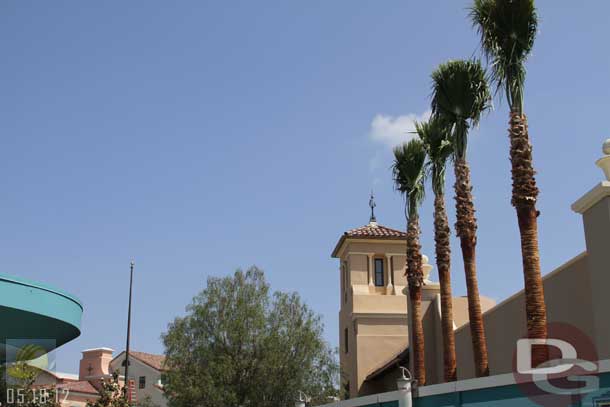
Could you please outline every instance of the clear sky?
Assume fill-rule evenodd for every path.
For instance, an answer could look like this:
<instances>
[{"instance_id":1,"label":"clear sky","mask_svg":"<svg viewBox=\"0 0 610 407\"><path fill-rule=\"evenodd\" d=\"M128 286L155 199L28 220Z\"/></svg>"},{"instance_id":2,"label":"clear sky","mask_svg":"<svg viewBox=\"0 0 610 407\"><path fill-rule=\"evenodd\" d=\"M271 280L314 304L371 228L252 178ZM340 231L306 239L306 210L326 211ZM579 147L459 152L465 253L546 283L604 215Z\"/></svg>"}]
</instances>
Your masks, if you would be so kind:
<instances>
[{"instance_id":1,"label":"clear sky","mask_svg":"<svg viewBox=\"0 0 610 407\"><path fill-rule=\"evenodd\" d=\"M407 138L410 123L429 109L430 73L442 61L478 55L477 36L466 17L468 1L326 1L219 1L39 2L19 0L0 3L0 88L4 97L0 98L0 272L53 284L81 298L85 308L81 336L58 351L58 370L76 372L81 349L102 346L124 349L129 260L136 259L132 348L149 352L163 352L160 335L205 284L206 277L225 275L254 264L264 269L273 289L298 291L324 319L328 341L338 343L339 276L337 262L329 254L343 231L368 223L368 193L375 188L379 223L404 229L403 202L390 183L391 144ZM603 177L594 165L608 132L610 73L608 1L579 3L539 0L540 31L529 65L525 101L541 191L539 220L542 264L545 274L585 249L580 217L569 206ZM496 110L485 117L470 139L469 151L479 223L478 267L481 292L500 301L523 287L516 217L510 199L506 101L496 101ZM423 249L433 258L431 199L422 207ZM466 294L458 246L454 241L454 294Z\"/></svg>"}]
</instances>

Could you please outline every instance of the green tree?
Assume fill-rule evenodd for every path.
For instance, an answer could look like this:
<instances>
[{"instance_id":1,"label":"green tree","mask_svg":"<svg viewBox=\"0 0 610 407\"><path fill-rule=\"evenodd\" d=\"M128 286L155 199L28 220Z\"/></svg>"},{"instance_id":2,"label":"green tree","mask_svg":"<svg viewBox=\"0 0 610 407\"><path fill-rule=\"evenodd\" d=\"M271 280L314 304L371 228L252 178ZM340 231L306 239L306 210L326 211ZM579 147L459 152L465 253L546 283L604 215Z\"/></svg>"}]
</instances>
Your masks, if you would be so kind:
<instances>
[{"instance_id":1,"label":"green tree","mask_svg":"<svg viewBox=\"0 0 610 407\"><path fill-rule=\"evenodd\" d=\"M420 243L419 208L424 198L424 185L426 152L423 142L418 139L414 139L394 149L394 161L392 167L393 177L396 190L403 194L405 198L405 212L407 219L407 280L411 307L410 316L413 344L413 358L414 374L419 385L424 385L426 381L424 342L424 336L421 307L423 279L421 247Z\"/></svg>"},{"instance_id":2,"label":"green tree","mask_svg":"<svg viewBox=\"0 0 610 407\"><path fill-rule=\"evenodd\" d=\"M137 407L160 407L160 406L153 402L152 397L148 395L137 401Z\"/></svg>"},{"instance_id":3,"label":"green tree","mask_svg":"<svg viewBox=\"0 0 610 407\"><path fill-rule=\"evenodd\" d=\"M416 132L424 143L428 157L427 167L434 195L434 231L436 262L439 276L441 299L441 321L443 337L444 380L448 382L456 380L456 358L453 314L453 303L450 272L451 265L450 230L445 204L445 180L446 164L453 152L450 136L450 127L436 116L423 123L416 123Z\"/></svg>"},{"instance_id":4,"label":"green tree","mask_svg":"<svg viewBox=\"0 0 610 407\"><path fill-rule=\"evenodd\" d=\"M253 267L245 272L237 270L232 277L208 278L206 287L196 296L188 307L186 316L176 318L163 336L168 371L164 375L164 388L171 407L189 407L194 405L208 407L242 406L247 407L281 407L293 404L299 390L312 397L312 403L325 403L328 397L337 395L339 371L334 353L323 339L323 326L320 318L294 293L271 292L260 269Z\"/></svg>"},{"instance_id":5,"label":"green tree","mask_svg":"<svg viewBox=\"0 0 610 407\"><path fill-rule=\"evenodd\" d=\"M478 123L483 112L491 107L491 95L485 77L485 72L479 61L470 61L458 60L442 64L432 73L433 91L431 107L433 114L452 126L453 159L455 176L456 223L455 228L460 242L467 286L468 308L476 373L477 377L489 375L487 348L479 295L476 267L476 231L477 227L470 175L470 169L466 157L469 128Z\"/></svg>"},{"instance_id":6,"label":"green tree","mask_svg":"<svg viewBox=\"0 0 610 407\"><path fill-rule=\"evenodd\" d=\"M534 0L476 0L471 10L471 17L480 34L482 48L491 66L491 76L499 91L506 96L510 109L509 129L510 149L510 159L512 167L512 204L516 209L521 242L528 338L545 339L547 335L547 318L540 264L537 218L539 213L536 208L538 193L532 156L532 147L529 137L527 121L523 106L526 70L525 62L533 47L537 29L537 15ZM534 367L548 359L547 347L534 347L532 358Z\"/></svg>"},{"instance_id":7,"label":"green tree","mask_svg":"<svg viewBox=\"0 0 610 407\"><path fill-rule=\"evenodd\" d=\"M127 387L123 386L119 378L120 374L118 370L116 370L109 379L102 379L100 391L99 389L100 396L97 400L88 402L86 407L127 407L131 406L144 407L158 407L152 400L150 396L146 396L136 402L132 403L128 402L126 393Z\"/></svg>"},{"instance_id":8,"label":"green tree","mask_svg":"<svg viewBox=\"0 0 610 407\"><path fill-rule=\"evenodd\" d=\"M102 380L100 391L99 390L100 396L97 400L87 403L87 407L129 407L130 405L125 394L126 390L126 387L122 386L119 380L119 372L114 372L111 378Z\"/></svg>"}]
</instances>

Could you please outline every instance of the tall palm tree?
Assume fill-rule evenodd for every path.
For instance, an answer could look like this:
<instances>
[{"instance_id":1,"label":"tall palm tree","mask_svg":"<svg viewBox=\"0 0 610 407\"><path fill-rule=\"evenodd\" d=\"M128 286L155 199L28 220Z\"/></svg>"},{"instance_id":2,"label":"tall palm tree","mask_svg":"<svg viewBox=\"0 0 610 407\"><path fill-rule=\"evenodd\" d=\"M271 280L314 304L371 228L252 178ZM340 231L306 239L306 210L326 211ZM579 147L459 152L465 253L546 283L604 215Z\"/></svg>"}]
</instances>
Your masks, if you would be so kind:
<instances>
[{"instance_id":1,"label":"tall palm tree","mask_svg":"<svg viewBox=\"0 0 610 407\"><path fill-rule=\"evenodd\" d=\"M433 114L438 116L444 121L452 125L453 158L455 177L456 222L455 229L460 241L467 286L468 308L476 373L477 377L489 375L487 348L479 294L476 270L476 232L477 226L470 177L470 170L466 157L469 127L477 125L483 112L491 107L491 96L485 77L485 73L479 61L467 61L461 60L442 63L432 75L433 91L431 107Z\"/></svg>"},{"instance_id":2,"label":"tall palm tree","mask_svg":"<svg viewBox=\"0 0 610 407\"><path fill-rule=\"evenodd\" d=\"M446 382L456 381L456 358L450 270L451 261L450 238L450 230L445 205L445 173L446 165L453 151L450 139L450 127L437 116L433 116L428 122L416 123L416 132L425 145L428 157L428 167L434 198L434 231L436 260L439 276L441 299L441 315L443 339L444 378Z\"/></svg>"},{"instance_id":3,"label":"tall palm tree","mask_svg":"<svg viewBox=\"0 0 610 407\"><path fill-rule=\"evenodd\" d=\"M424 337L421 306L423 281L422 260L420 241L420 231L418 210L424 198L424 186L426 151L421 140L414 139L394 149L394 159L392 170L395 188L405 196L405 214L407 218L407 278L411 309L411 325L414 373L419 385L424 385L426 378L424 355Z\"/></svg>"},{"instance_id":4,"label":"tall palm tree","mask_svg":"<svg viewBox=\"0 0 610 407\"><path fill-rule=\"evenodd\" d=\"M482 48L491 66L491 76L499 91L504 93L510 107L509 134L510 142L510 160L512 164L512 204L516 209L520 233L525 292L528 338L545 339L547 335L547 319L540 265L538 235L536 202L538 194L532 157L532 146L529 138L527 122L523 107L523 99L526 69L525 62L533 47L537 28L537 15L534 0L475 0L471 12L471 17L480 34ZM532 356L534 367L548 359L547 347L535 347Z\"/></svg>"}]
</instances>

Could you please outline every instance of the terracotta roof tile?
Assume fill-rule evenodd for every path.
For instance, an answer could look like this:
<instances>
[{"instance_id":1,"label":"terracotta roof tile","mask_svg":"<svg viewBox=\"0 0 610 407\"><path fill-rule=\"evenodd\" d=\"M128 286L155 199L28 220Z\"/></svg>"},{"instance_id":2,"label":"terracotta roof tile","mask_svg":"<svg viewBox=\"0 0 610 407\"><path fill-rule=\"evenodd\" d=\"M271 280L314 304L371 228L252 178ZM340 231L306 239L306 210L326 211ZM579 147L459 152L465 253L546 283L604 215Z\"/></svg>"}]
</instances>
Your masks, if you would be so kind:
<instances>
[{"instance_id":1,"label":"terracotta roof tile","mask_svg":"<svg viewBox=\"0 0 610 407\"><path fill-rule=\"evenodd\" d=\"M57 386L58 389L66 389L72 392L77 392L82 393L93 394L98 395L99 393L97 389L88 381L71 381L69 382L65 382Z\"/></svg>"},{"instance_id":2,"label":"terracotta roof tile","mask_svg":"<svg viewBox=\"0 0 610 407\"><path fill-rule=\"evenodd\" d=\"M165 356L163 355L153 354L142 352L130 351L130 356L134 357L142 362L155 369L160 371L164 370L164 366Z\"/></svg>"},{"instance_id":3,"label":"terracotta roof tile","mask_svg":"<svg viewBox=\"0 0 610 407\"><path fill-rule=\"evenodd\" d=\"M334 249L331 255L333 257L337 257L339 251L346 239L378 239L401 240L406 240L406 232L394 229L375 223L370 223L361 227L349 230L343 234Z\"/></svg>"},{"instance_id":4,"label":"terracotta roof tile","mask_svg":"<svg viewBox=\"0 0 610 407\"><path fill-rule=\"evenodd\" d=\"M405 232L390 228L381 225L377 225L367 224L367 225L354 229L349 230L343 234L348 237L368 237L391 238L406 238L406 234Z\"/></svg>"}]
</instances>

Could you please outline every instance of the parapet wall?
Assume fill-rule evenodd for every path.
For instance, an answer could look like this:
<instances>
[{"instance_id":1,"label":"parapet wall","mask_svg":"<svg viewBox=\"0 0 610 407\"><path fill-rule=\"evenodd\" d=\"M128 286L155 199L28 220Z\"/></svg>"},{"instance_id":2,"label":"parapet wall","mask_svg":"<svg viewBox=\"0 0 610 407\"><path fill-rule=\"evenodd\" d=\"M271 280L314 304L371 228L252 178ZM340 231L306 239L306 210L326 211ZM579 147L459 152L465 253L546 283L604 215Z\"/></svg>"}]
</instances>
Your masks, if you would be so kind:
<instances>
[{"instance_id":1,"label":"parapet wall","mask_svg":"<svg viewBox=\"0 0 610 407\"><path fill-rule=\"evenodd\" d=\"M572 325L591 338L594 332L592 315L594 311L591 299L590 272L588 268L587 253L583 252L543 278L548 319L550 323L559 321ZM517 340L526 336L525 300L523 289L484 314L484 321L488 348L490 375L498 375L512 372L514 351ZM462 380L475 377L474 370L470 325L466 324L456 331L456 346L458 373L458 379Z\"/></svg>"}]
</instances>

